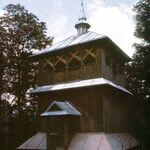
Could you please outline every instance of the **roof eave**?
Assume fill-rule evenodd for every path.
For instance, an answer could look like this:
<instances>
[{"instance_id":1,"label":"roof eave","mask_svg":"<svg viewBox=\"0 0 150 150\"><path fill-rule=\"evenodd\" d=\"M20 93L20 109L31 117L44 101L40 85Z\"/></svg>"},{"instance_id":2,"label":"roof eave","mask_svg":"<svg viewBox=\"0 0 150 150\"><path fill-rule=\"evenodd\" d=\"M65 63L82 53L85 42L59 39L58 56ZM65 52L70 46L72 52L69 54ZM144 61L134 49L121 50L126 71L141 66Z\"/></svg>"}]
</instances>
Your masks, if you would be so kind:
<instances>
[{"instance_id":1,"label":"roof eave","mask_svg":"<svg viewBox=\"0 0 150 150\"><path fill-rule=\"evenodd\" d=\"M51 89L51 87L47 89L44 91L40 90L42 89L37 89L36 91L36 89L31 92L32 94L36 94L41 93L48 92L61 90L65 90L79 88L83 88L97 86L105 86L107 85L119 90L121 90L123 92L127 93L131 95L133 95L133 94L123 87L112 82L106 79L102 78L94 78L96 79L91 79L87 81L87 80L82 81L78 81L78 85L81 84L81 86L77 86L73 85L75 86L72 85L71 87L70 83L65 83L61 85L61 88L59 84L59 87L60 88L56 88L58 85L53 85L53 89ZM80 82L85 82L85 81L89 83L86 83L83 85L84 84ZM75 83L77 84L77 82L72 82ZM98 82L100 83L97 83ZM93 84L90 84L91 83Z\"/></svg>"},{"instance_id":2,"label":"roof eave","mask_svg":"<svg viewBox=\"0 0 150 150\"><path fill-rule=\"evenodd\" d=\"M107 36L103 36L103 37L96 39L87 41L80 43L78 43L73 45L69 45L65 47L62 47L54 49L53 50L42 53L36 54L31 55L30 57L36 58L43 57L46 55L54 54L55 53L66 50L69 48L72 48L78 45L83 45L89 43L93 43L97 41L100 41L105 40L110 44L116 49L117 49L117 51L121 53L124 57L127 62L132 61L132 59L114 42Z\"/></svg>"},{"instance_id":3,"label":"roof eave","mask_svg":"<svg viewBox=\"0 0 150 150\"><path fill-rule=\"evenodd\" d=\"M42 57L49 54L56 53L59 51L60 53L60 49L62 51L67 49L70 48L74 47L78 45L83 45L89 43L90 43L101 40L109 37L105 36L107 35L102 35L104 36L96 39L90 40L89 40L82 42L77 43L72 45L69 45L65 47L56 48L50 51L44 52L45 53L34 54L29 57L37 58Z\"/></svg>"},{"instance_id":4,"label":"roof eave","mask_svg":"<svg viewBox=\"0 0 150 150\"><path fill-rule=\"evenodd\" d=\"M113 39L112 41L109 37L106 37L107 41L111 43L116 49L118 49L119 52L123 55L127 62L128 61L132 61L132 57L131 59L119 46L114 42L113 43Z\"/></svg>"}]
</instances>

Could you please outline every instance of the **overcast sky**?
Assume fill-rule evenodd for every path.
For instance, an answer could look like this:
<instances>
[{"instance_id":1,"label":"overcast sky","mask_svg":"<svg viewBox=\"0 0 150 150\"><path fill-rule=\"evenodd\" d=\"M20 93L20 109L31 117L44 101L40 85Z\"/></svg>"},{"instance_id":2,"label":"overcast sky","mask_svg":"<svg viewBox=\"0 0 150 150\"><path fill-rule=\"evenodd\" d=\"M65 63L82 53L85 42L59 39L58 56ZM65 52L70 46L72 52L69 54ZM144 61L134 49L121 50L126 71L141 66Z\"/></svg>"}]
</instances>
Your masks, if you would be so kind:
<instances>
[{"instance_id":1,"label":"overcast sky","mask_svg":"<svg viewBox=\"0 0 150 150\"><path fill-rule=\"evenodd\" d=\"M134 15L132 10L133 6L138 0L84 0L84 5L86 14L88 21L91 26L90 30L98 33L103 34L108 36L131 57L134 51L132 44L136 41L133 35L135 27L133 19L133 15ZM24 5L26 9L33 13L42 21L46 22L48 30L47 35L55 37L54 42L58 42L58 41L68 37L69 36L76 34L76 30L74 26L77 21L80 9L80 0L0 0L0 15L3 13L2 8L8 4L11 3Z\"/></svg>"}]
</instances>

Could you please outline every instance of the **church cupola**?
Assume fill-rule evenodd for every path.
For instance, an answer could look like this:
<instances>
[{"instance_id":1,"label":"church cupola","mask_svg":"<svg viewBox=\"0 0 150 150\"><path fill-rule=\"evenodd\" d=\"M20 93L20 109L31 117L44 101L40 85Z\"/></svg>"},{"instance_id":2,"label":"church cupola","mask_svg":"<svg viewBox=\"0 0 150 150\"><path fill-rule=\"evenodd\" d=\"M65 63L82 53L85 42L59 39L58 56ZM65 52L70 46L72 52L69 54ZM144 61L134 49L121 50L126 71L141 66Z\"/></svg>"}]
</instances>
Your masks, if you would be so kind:
<instances>
[{"instance_id":1,"label":"church cupola","mask_svg":"<svg viewBox=\"0 0 150 150\"><path fill-rule=\"evenodd\" d=\"M81 4L81 8L79 16L78 21L75 25L75 27L77 30L77 34L80 34L78 35L82 34L87 33L89 28L90 28L90 25L88 24L84 9L83 2L82 0Z\"/></svg>"}]
</instances>

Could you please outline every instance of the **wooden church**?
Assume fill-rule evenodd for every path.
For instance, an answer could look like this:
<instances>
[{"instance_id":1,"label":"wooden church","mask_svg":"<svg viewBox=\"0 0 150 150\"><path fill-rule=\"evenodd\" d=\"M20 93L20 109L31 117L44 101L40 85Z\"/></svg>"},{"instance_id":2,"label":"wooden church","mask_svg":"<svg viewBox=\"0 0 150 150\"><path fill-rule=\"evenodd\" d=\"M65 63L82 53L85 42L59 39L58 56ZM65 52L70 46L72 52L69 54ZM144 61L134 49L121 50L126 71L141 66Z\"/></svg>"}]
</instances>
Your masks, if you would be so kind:
<instances>
[{"instance_id":1,"label":"wooden church","mask_svg":"<svg viewBox=\"0 0 150 150\"><path fill-rule=\"evenodd\" d=\"M108 37L88 30L91 26L88 24L84 10L83 3L81 5L81 9L78 21L75 25L77 31L77 35L72 36L45 49L33 55L33 56L39 63L38 87L33 90L31 94L36 94L38 97L39 123L40 128L36 135L33 136L17 148L20 150L140 150L141 148L138 140L131 135L130 123L132 118L133 102L133 95L125 88L124 67L126 62L130 61L130 58Z\"/></svg>"}]
</instances>

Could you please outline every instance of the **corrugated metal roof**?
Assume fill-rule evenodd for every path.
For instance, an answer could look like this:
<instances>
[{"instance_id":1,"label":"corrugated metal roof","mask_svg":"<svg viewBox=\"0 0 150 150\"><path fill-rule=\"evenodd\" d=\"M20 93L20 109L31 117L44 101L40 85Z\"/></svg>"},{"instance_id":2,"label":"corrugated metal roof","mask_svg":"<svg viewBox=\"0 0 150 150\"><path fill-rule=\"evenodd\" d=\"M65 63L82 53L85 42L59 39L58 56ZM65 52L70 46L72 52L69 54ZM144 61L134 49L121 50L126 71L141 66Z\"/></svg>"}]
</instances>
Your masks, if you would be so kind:
<instances>
[{"instance_id":1,"label":"corrugated metal roof","mask_svg":"<svg viewBox=\"0 0 150 150\"><path fill-rule=\"evenodd\" d=\"M69 146L68 150L124 150L135 147L135 146L139 145L139 143L134 137L127 133L108 134L101 133L77 133L72 140Z\"/></svg>"},{"instance_id":2,"label":"corrugated metal roof","mask_svg":"<svg viewBox=\"0 0 150 150\"><path fill-rule=\"evenodd\" d=\"M73 106L68 102L66 101L64 102L54 101L43 114L40 115L43 116L52 116L67 115L77 115L78 116L82 114ZM61 109L57 110L51 110L52 107L55 106L55 105L59 107Z\"/></svg>"},{"instance_id":3,"label":"corrugated metal roof","mask_svg":"<svg viewBox=\"0 0 150 150\"><path fill-rule=\"evenodd\" d=\"M26 149L33 150L47 150L47 137L45 132L38 132L38 133L26 141L16 149L22 150L23 149L28 150Z\"/></svg>"},{"instance_id":4,"label":"corrugated metal roof","mask_svg":"<svg viewBox=\"0 0 150 150\"><path fill-rule=\"evenodd\" d=\"M69 82L60 84L50 85L43 86L35 88L31 93L39 93L53 91L61 90L70 89L83 87L87 87L99 85L109 85L115 88L125 92L132 95L132 93L130 92L125 88L121 86L114 83L113 82L103 78L97 78L93 79L84 80Z\"/></svg>"},{"instance_id":5,"label":"corrugated metal roof","mask_svg":"<svg viewBox=\"0 0 150 150\"><path fill-rule=\"evenodd\" d=\"M55 51L71 46L84 43L91 41L97 40L100 39L106 38L107 36L93 32L88 32L84 34L75 35L68 38L53 45L45 49L34 54L32 55L35 56L45 54L50 52Z\"/></svg>"}]
</instances>

